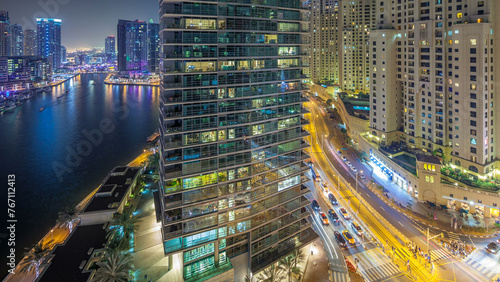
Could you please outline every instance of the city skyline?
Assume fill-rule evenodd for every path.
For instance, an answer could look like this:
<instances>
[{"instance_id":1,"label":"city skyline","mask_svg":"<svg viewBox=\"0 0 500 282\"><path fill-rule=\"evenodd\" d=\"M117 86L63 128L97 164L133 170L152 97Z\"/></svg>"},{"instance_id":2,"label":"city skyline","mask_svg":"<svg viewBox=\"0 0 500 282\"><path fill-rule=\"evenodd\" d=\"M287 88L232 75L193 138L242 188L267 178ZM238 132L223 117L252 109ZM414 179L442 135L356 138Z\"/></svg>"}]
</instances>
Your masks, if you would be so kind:
<instances>
[{"instance_id":1,"label":"city skyline","mask_svg":"<svg viewBox=\"0 0 500 282\"><path fill-rule=\"evenodd\" d=\"M152 0L140 1L140 9L137 9L138 1L134 0L125 0L120 2L120 5L110 1L104 2L93 0L83 2L77 1L59 1L64 4L54 1L55 5L51 4L49 0L45 6L41 5L36 1L30 0L24 0L16 1L10 0L2 4L1 10L8 11L11 24L18 24L22 26L23 30L31 29L36 31L36 18L57 18L62 20L63 27L61 30L62 45L66 46L68 52L78 49L97 48L104 47L104 43L103 38L112 35L116 36L116 21L121 18L135 20L135 19L147 21L152 18L156 23L158 20L158 14L157 1Z\"/></svg>"}]
</instances>

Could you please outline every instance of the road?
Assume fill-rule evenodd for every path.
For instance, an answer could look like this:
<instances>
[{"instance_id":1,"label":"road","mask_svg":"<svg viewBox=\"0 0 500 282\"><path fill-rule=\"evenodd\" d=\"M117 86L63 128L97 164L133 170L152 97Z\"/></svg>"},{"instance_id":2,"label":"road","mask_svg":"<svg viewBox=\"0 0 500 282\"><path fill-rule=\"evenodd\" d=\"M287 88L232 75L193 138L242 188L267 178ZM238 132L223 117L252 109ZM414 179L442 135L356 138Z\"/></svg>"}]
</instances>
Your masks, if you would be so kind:
<instances>
[{"instance_id":1,"label":"road","mask_svg":"<svg viewBox=\"0 0 500 282\"><path fill-rule=\"evenodd\" d=\"M325 110L318 108L322 106L318 101L307 103L311 113L311 125L308 129L311 134L311 141L313 158L323 155L328 157L328 162L319 161L319 166L328 177L334 187L339 187L339 174L345 181L341 181L340 191L342 196L353 197L355 193L350 193L342 183L346 182L352 188L356 188L355 175L340 158L336 153L336 149L345 148L342 144L341 138L337 138L339 133L333 122L325 115ZM468 240L471 244L478 243L478 250L463 261L451 255L438 244L430 241L429 249L436 268L437 280L450 279L454 277L466 277L472 281L489 281L485 278L494 277L498 271L489 271L484 265L490 265L494 259L485 255L482 246L491 239L476 240L472 241L467 237L459 237L453 234L444 233L445 239L453 239ZM367 175L366 183L359 180L357 189L363 202L374 208L381 218L389 219L393 226L401 236L398 241L403 244L393 244L401 254L397 257L406 258L412 255L403 247L404 241L414 241L424 250L426 243L426 237L424 233L424 227L414 222L384 202L365 185L371 180ZM341 150L344 154L359 171L366 170L363 164L359 163L356 157L352 152ZM438 230L431 230L430 234L440 234ZM358 204L357 199L353 198L353 202ZM453 269L450 274L450 263ZM324 155L321 147L325 148ZM375 226L379 224L372 222ZM489 264L487 259L491 260Z\"/></svg>"}]
</instances>

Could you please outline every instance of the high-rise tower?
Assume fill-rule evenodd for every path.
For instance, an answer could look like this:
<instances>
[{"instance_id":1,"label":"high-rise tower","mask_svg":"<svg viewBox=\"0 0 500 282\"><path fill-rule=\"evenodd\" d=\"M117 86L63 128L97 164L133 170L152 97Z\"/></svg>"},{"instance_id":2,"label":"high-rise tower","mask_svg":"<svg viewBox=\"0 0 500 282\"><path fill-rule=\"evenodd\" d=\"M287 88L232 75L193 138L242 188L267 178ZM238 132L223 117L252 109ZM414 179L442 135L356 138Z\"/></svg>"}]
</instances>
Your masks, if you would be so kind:
<instances>
[{"instance_id":1,"label":"high-rise tower","mask_svg":"<svg viewBox=\"0 0 500 282\"><path fill-rule=\"evenodd\" d=\"M301 139L309 134L301 128L308 122L301 116L306 112L301 106L305 99L302 95L306 54L302 53L305 44L302 38L310 32L304 27L303 6L299 0L277 1L197 1L161 2L160 14L161 38L161 88L160 119L161 147L160 176L162 231L166 256L181 253L184 278L188 280L229 263L229 259L241 254L247 255L249 270L255 273L278 259L317 237L306 220L308 213L305 207L309 202L304 196L309 190L303 183L307 180L303 174L309 167L302 162L309 157L302 151L308 145Z\"/></svg>"},{"instance_id":2,"label":"high-rise tower","mask_svg":"<svg viewBox=\"0 0 500 282\"><path fill-rule=\"evenodd\" d=\"M41 18L37 18L37 43L38 55L48 59L52 64L53 70L60 68L61 62L61 19Z\"/></svg>"}]
</instances>

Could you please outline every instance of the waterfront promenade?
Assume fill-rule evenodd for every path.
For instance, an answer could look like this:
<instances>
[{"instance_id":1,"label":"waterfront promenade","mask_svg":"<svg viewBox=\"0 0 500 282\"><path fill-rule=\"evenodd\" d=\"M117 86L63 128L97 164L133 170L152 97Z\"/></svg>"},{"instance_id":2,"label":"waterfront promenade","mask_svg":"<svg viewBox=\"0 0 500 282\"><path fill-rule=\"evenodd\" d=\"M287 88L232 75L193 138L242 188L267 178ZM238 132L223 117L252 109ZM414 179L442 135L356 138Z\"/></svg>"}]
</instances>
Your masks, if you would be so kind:
<instances>
[{"instance_id":1,"label":"waterfront promenade","mask_svg":"<svg viewBox=\"0 0 500 282\"><path fill-rule=\"evenodd\" d=\"M159 86L159 80L149 81L138 81L142 79L126 79L115 80L117 79L112 80L111 78L112 74L109 74L104 81L104 84L117 85L128 85L147 86Z\"/></svg>"},{"instance_id":2,"label":"waterfront promenade","mask_svg":"<svg viewBox=\"0 0 500 282\"><path fill-rule=\"evenodd\" d=\"M48 244L52 248L57 245L64 243L70 234L70 230L64 227L62 227L56 224L39 242L44 245ZM25 274L21 273L21 267L18 262L14 271L15 275L10 274L5 278L4 282L16 282L31 281L35 281L35 273L32 271ZM147 157L152 154L152 150L144 150L141 154L128 163L127 166L136 167L140 166L145 161L149 158ZM76 205L76 209L79 211L83 209L93 197L98 190L100 185L89 194L78 204ZM40 273L44 272L43 271L43 262L40 268ZM73 230L75 230L79 222L76 222Z\"/></svg>"}]
</instances>

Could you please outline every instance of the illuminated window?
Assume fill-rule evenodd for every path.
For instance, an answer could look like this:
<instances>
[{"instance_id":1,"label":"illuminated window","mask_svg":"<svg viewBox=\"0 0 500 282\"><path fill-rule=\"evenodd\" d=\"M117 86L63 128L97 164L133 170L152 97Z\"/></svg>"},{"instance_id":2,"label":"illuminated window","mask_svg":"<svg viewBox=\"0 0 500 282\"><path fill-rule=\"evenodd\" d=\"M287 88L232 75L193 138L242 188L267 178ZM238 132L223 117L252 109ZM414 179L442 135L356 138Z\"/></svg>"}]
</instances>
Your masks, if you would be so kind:
<instances>
[{"instance_id":1,"label":"illuminated window","mask_svg":"<svg viewBox=\"0 0 500 282\"><path fill-rule=\"evenodd\" d=\"M457 13L457 18L459 19L463 17L463 14L461 13Z\"/></svg>"},{"instance_id":2,"label":"illuminated window","mask_svg":"<svg viewBox=\"0 0 500 282\"><path fill-rule=\"evenodd\" d=\"M470 45L476 45L477 43L476 39L470 39Z\"/></svg>"}]
</instances>

